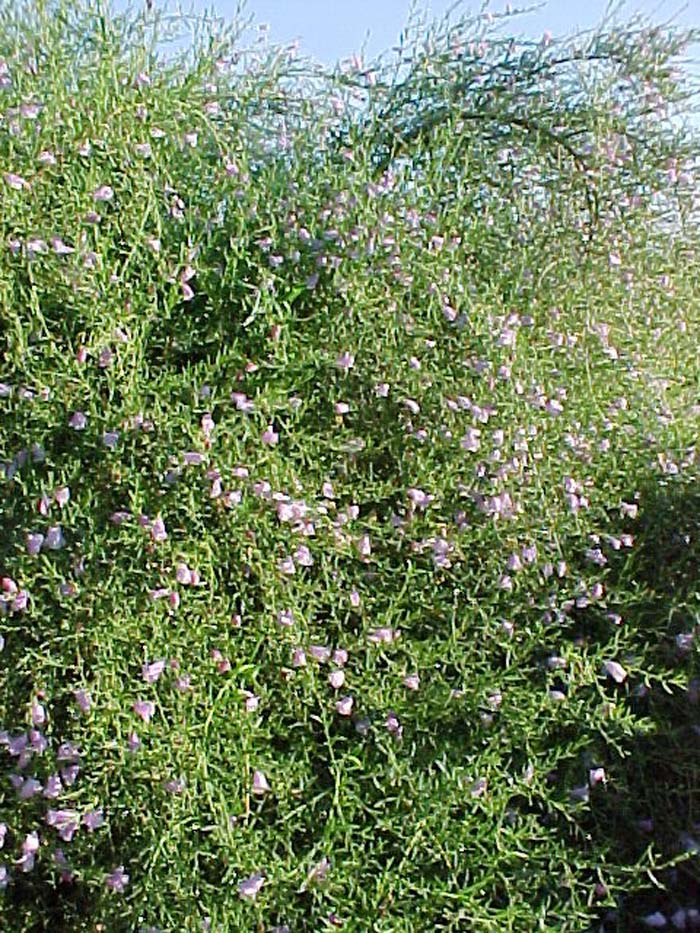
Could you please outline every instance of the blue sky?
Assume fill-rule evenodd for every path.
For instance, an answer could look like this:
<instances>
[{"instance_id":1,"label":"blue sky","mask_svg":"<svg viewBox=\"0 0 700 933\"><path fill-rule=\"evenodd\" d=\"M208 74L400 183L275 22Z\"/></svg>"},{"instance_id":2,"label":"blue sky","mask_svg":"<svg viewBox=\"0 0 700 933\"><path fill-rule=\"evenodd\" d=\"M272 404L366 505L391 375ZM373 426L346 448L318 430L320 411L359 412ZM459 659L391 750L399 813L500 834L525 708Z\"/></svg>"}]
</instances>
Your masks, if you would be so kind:
<instances>
[{"instance_id":1,"label":"blue sky","mask_svg":"<svg viewBox=\"0 0 700 933\"><path fill-rule=\"evenodd\" d=\"M330 64L359 50L366 38L369 56L390 47L395 41L408 16L409 0L248 0L245 9L259 23L268 23L270 39L274 42L300 41L302 51ZM606 0L548 0L536 11L511 19L508 31L539 38L546 29L556 35L594 26L601 20L608 5ZM641 12L662 23L675 15L679 24L700 26L700 0L639 0L630 0L621 6L623 13ZM233 16L237 5L236 0L188 0L182 7L200 10L213 10L227 18ZM433 0L428 3L419 3L420 9L427 8L438 17L455 5L454 0ZM488 7L494 12L503 11L506 0L496 0ZM477 10L480 4L476 1L463 3L465 9ZM512 3L513 7L535 6L526 0ZM165 0L154 0L155 5L167 6ZM124 0L116 0L117 6L124 7Z\"/></svg>"},{"instance_id":2,"label":"blue sky","mask_svg":"<svg viewBox=\"0 0 700 933\"><path fill-rule=\"evenodd\" d=\"M372 54L391 47L408 16L409 0L250 0L247 7L257 21L269 23L271 39L283 41L298 38L305 51L328 63L347 56L358 49L369 34L368 52ZM589 28L597 24L605 12L607 0L551 0L536 11L510 21L515 31L538 37L547 29L555 35L579 28ZM641 11L663 21L679 10L682 4L657 0L638 0L623 7L633 12ZM687 10L679 14L679 22L700 25L700 0L690 0ZM428 4L422 4L438 17L454 6L454 0L433 0ZM214 6L224 15L235 7L233 0L216 0ZM505 9L505 2L496 2L489 8L494 12ZM478 10L478 3L464 3L465 9ZM514 8L535 5L535 3L511 3Z\"/></svg>"}]
</instances>

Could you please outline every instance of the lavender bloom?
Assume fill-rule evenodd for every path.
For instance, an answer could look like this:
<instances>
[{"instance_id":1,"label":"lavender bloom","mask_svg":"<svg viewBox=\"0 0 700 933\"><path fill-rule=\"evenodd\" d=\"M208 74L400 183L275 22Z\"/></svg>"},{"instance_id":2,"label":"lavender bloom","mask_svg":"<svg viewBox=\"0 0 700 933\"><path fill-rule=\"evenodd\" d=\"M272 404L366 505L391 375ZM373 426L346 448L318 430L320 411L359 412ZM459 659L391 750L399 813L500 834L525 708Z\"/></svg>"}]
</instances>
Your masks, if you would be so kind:
<instances>
[{"instance_id":1,"label":"lavender bloom","mask_svg":"<svg viewBox=\"0 0 700 933\"><path fill-rule=\"evenodd\" d=\"M69 426L77 430L84 430L87 425L87 418L84 413L80 411L76 411L71 417L69 421Z\"/></svg>"},{"instance_id":2,"label":"lavender bloom","mask_svg":"<svg viewBox=\"0 0 700 933\"><path fill-rule=\"evenodd\" d=\"M146 701L141 700L134 702L133 707L134 712L141 717L145 723L149 723L155 712L155 704L151 701Z\"/></svg>"},{"instance_id":3,"label":"lavender bloom","mask_svg":"<svg viewBox=\"0 0 700 933\"><path fill-rule=\"evenodd\" d=\"M104 202L111 201L114 196L114 190L108 185L102 185L93 192L93 197L95 201Z\"/></svg>"},{"instance_id":4,"label":"lavender bloom","mask_svg":"<svg viewBox=\"0 0 700 933\"><path fill-rule=\"evenodd\" d=\"M80 826L80 818L77 811L68 809L66 810L48 810L45 819L46 823L57 830L60 837L63 841L70 842Z\"/></svg>"},{"instance_id":5,"label":"lavender bloom","mask_svg":"<svg viewBox=\"0 0 700 933\"><path fill-rule=\"evenodd\" d=\"M142 674L145 681L149 683L155 683L164 671L166 664L166 660L160 659L149 664L147 663L142 666Z\"/></svg>"},{"instance_id":6,"label":"lavender bloom","mask_svg":"<svg viewBox=\"0 0 700 933\"><path fill-rule=\"evenodd\" d=\"M123 866L119 866L114 869L106 879L105 883L108 888L116 893L124 893L125 889L129 882L129 876L125 871Z\"/></svg>"},{"instance_id":7,"label":"lavender bloom","mask_svg":"<svg viewBox=\"0 0 700 933\"><path fill-rule=\"evenodd\" d=\"M27 553L31 556L35 556L39 554L44 542L44 535L40 533L28 533L26 536L26 545Z\"/></svg>"},{"instance_id":8,"label":"lavender bloom","mask_svg":"<svg viewBox=\"0 0 700 933\"><path fill-rule=\"evenodd\" d=\"M58 550L65 546L66 542L62 532L61 526L57 525L49 528L44 541L44 548L52 550Z\"/></svg>"},{"instance_id":9,"label":"lavender bloom","mask_svg":"<svg viewBox=\"0 0 700 933\"><path fill-rule=\"evenodd\" d=\"M247 899L254 900L260 891L264 883L264 876L261 874L255 874L239 883L238 887L239 893L242 898Z\"/></svg>"}]
</instances>

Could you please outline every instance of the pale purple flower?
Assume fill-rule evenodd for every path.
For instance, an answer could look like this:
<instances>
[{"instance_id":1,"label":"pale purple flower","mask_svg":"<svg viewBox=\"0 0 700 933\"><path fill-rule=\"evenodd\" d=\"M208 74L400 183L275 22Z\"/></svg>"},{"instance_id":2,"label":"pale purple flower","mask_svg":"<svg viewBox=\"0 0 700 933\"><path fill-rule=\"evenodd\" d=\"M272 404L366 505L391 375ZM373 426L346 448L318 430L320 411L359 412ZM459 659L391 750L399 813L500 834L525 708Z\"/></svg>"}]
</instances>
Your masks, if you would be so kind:
<instances>
[{"instance_id":1,"label":"pale purple flower","mask_svg":"<svg viewBox=\"0 0 700 933\"><path fill-rule=\"evenodd\" d=\"M108 185L102 185L93 192L93 196L94 200L102 202L112 201L114 194L114 190Z\"/></svg>"},{"instance_id":2,"label":"pale purple flower","mask_svg":"<svg viewBox=\"0 0 700 933\"><path fill-rule=\"evenodd\" d=\"M388 383L380 383L375 386L374 389L375 394L377 397L384 398L388 397L390 387Z\"/></svg>"},{"instance_id":3,"label":"pale purple flower","mask_svg":"<svg viewBox=\"0 0 700 933\"><path fill-rule=\"evenodd\" d=\"M344 717L351 717L354 704L354 699L350 696L346 696L338 700L335 706L338 714Z\"/></svg>"},{"instance_id":4,"label":"pale purple flower","mask_svg":"<svg viewBox=\"0 0 700 933\"><path fill-rule=\"evenodd\" d=\"M238 410L248 413L254 411L254 403L249 399L245 393L239 392L231 392L231 398L236 404Z\"/></svg>"},{"instance_id":5,"label":"pale purple flower","mask_svg":"<svg viewBox=\"0 0 700 933\"><path fill-rule=\"evenodd\" d=\"M68 787L72 786L75 782L79 773L80 769L79 765L75 764L71 764L61 769L60 774L63 784Z\"/></svg>"},{"instance_id":6,"label":"pale purple flower","mask_svg":"<svg viewBox=\"0 0 700 933\"><path fill-rule=\"evenodd\" d=\"M343 667L347 663L348 659L348 654L347 650L340 648L333 650L332 659L333 663L339 667Z\"/></svg>"},{"instance_id":7,"label":"pale purple flower","mask_svg":"<svg viewBox=\"0 0 700 933\"><path fill-rule=\"evenodd\" d=\"M279 434L275 432L272 425L269 425L263 433L261 438L263 443L269 446L273 446L277 444L279 440Z\"/></svg>"},{"instance_id":8,"label":"pale purple flower","mask_svg":"<svg viewBox=\"0 0 700 933\"><path fill-rule=\"evenodd\" d=\"M610 660L604 663L603 668L603 672L614 680L617 684L624 682L627 677L627 671L618 662Z\"/></svg>"},{"instance_id":9,"label":"pale purple flower","mask_svg":"<svg viewBox=\"0 0 700 933\"><path fill-rule=\"evenodd\" d=\"M44 240L39 238L34 238L27 240L26 245L27 254L29 258L33 258L38 254L47 252L48 246Z\"/></svg>"},{"instance_id":10,"label":"pale purple flower","mask_svg":"<svg viewBox=\"0 0 700 933\"><path fill-rule=\"evenodd\" d=\"M135 753L141 745L141 741L137 733L132 731L128 737L127 745L130 752Z\"/></svg>"},{"instance_id":11,"label":"pale purple flower","mask_svg":"<svg viewBox=\"0 0 700 933\"><path fill-rule=\"evenodd\" d=\"M424 509L434 500L434 496L426 493L422 490L417 488L412 487L407 490L407 496L408 496L415 508Z\"/></svg>"},{"instance_id":12,"label":"pale purple flower","mask_svg":"<svg viewBox=\"0 0 700 933\"><path fill-rule=\"evenodd\" d=\"M658 910L656 912L649 914L642 918L642 922L651 929L661 929L666 927L668 922L666 916Z\"/></svg>"},{"instance_id":13,"label":"pale purple flower","mask_svg":"<svg viewBox=\"0 0 700 933\"><path fill-rule=\"evenodd\" d=\"M590 769L589 774L589 781L591 785L595 785L599 783L605 783L607 779L605 770L601 767L597 767L599 768Z\"/></svg>"},{"instance_id":14,"label":"pale purple flower","mask_svg":"<svg viewBox=\"0 0 700 933\"><path fill-rule=\"evenodd\" d=\"M9 172L4 172L4 178L5 182L11 189L18 190L29 187L28 182L23 178L17 174Z\"/></svg>"},{"instance_id":15,"label":"pale purple flower","mask_svg":"<svg viewBox=\"0 0 700 933\"><path fill-rule=\"evenodd\" d=\"M56 829L61 839L66 842L70 842L80 826L80 818L78 812L72 809L60 810L50 810L46 812L45 820L48 825Z\"/></svg>"},{"instance_id":16,"label":"pale purple flower","mask_svg":"<svg viewBox=\"0 0 700 933\"><path fill-rule=\"evenodd\" d=\"M164 788L168 793L175 794L181 794L184 790L186 786L185 778L173 778L175 779L170 779L163 784Z\"/></svg>"},{"instance_id":17,"label":"pale purple flower","mask_svg":"<svg viewBox=\"0 0 700 933\"><path fill-rule=\"evenodd\" d=\"M120 435L119 432L113 431L105 431L103 435L102 441L104 446L109 449L115 449L118 443Z\"/></svg>"},{"instance_id":18,"label":"pale purple flower","mask_svg":"<svg viewBox=\"0 0 700 933\"><path fill-rule=\"evenodd\" d=\"M156 542L162 542L166 540L168 536L162 517L158 516L154 520L151 526L151 537Z\"/></svg>"},{"instance_id":19,"label":"pale purple flower","mask_svg":"<svg viewBox=\"0 0 700 933\"><path fill-rule=\"evenodd\" d=\"M109 889L117 893L124 893L125 889L129 882L129 876L125 871L123 866L118 866L107 876L105 883Z\"/></svg>"},{"instance_id":20,"label":"pale purple flower","mask_svg":"<svg viewBox=\"0 0 700 933\"><path fill-rule=\"evenodd\" d=\"M64 242L60 237L54 236L48 238L55 254L58 255L69 255L76 251L75 249Z\"/></svg>"},{"instance_id":21,"label":"pale purple flower","mask_svg":"<svg viewBox=\"0 0 700 933\"><path fill-rule=\"evenodd\" d=\"M65 486L59 488L55 490L54 494L54 498L57 504L62 508L69 502L70 498L70 491L69 487Z\"/></svg>"},{"instance_id":22,"label":"pale purple flower","mask_svg":"<svg viewBox=\"0 0 700 933\"><path fill-rule=\"evenodd\" d=\"M35 856L40 846L39 835L35 832L31 832L25 838L22 844L22 856L17 863L23 872L28 872L33 869L35 861Z\"/></svg>"},{"instance_id":23,"label":"pale purple flower","mask_svg":"<svg viewBox=\"0 0 700 933\"><path fill-rule=\"evenodd\" d=\"M133 707L134 712L142 718L145 723L149 723L155 712L155 704L151 701L146 701L140 700L134 702Z\"/></svg>"},{"instance_id":24,"label":"pale purple flower","mask_svg":"<svg viewBox=\"0 0 700 933\"><path fill-rule=\"evenodd\" d=\"M353 355L347 351L343 351L336 359L336 365L339 369L347 371L354 366L355 359Z\"/></svg>"},{"instance_id":25,"label":"pale purple flower","mask_svg":"<svg viewBox=\"0 0 700 933\"><path fill-rule=\"evenodd\" d=\"M335 689L340 689L344 685L345 681L345 672L341 670L333 670L329 675L329 682L331 686Z\"/></svg>"},{"instance_id":26,"label":"pale purple flower","mask_svg":"<svg viewBox=\"0 0 700 933\"><path fill-rule=\"evenodd\" d=\"M20 108L20 112L22 117L28 120L36 120L43 108L41 104L33 101L26 101L21 103Z\"/></svg>"},{"instance_id":27,"label":"pale purple flower","mask_svg":"<svg viewBox=\"0 0 700 933\"><path fill-rule=\"evenodd\" d=\"M0 823L0 849L4 848L4 844L7 831L7 825L4 823Z\"/></svg>"},{"instance_id":28,"label":"pale purple flower","mask_svg":"<svg viewBox=\"0 0 700 933\"><path fill-rule=\"evenodd\" d=\"M6 865L0 862L0 892L4 891L7 887L9 882L8 875L8 870Z\"/></svg>"},{"instance_id":29,"label":"pale purple flower","mask_svg":"<svg viewBox=\"0 0 700 933\"><path fill-rule=\"evenodd\" d=\"M44 535L40 533L28 533L26 536L26 545L27 553L31 556L36 556L40 551L44 542Z\"/></svg>"},{"instance_id":30,"label":"pale purple flower","mask_svg":"<svg viewBox=\"0 0 700 933\"><path fill-rule=\"evenodd\" d=\"M277 622L282 626L290 626L294 624L294 618L292 610L288 609L278 611L277 616Z\"/></svg>"},{"instance_id":31,"label":"pale purple flower","mask_svg":"<svg viewBox=\"0 0 700 933\"><path fill-rule=\"evenodd\" d=\"M254 900L263 886L265 880L263 874L255 874L239 883L238 890L241 897L247 899Z\"/></svg>"},{"instance_id":32,"label":"pale purple flower","mask_svg":"<svg viewBox=\"0 0 700 933\"><path fill-rule=\"evenodd\" d=\"M294 560L301 566L309 567L313 565L314 561L309 548L305 545L300 545L294 553Z\"/></svg>"},{"instance_id":33,"label":"pale purple flower","mask_svg":"<svg viewBox=\"0 0 700 933\"><path fill-rule=\"evenodd\" d=\"M245 709L247 713L255 712L259 708L260 698L251 692L252 691L244 691L245 701Z\"/></svg>"},{"instance_id":34,"label":"pale purple flower","mask_svg":"<svg viewBox=\"0 0 700 933\"><path fill-rule=\"evenodd\" d=\"M35 726L40 726L46 724L47 718L44 706L35 698L32 700L31 709L31 714L32 724Z\"/></svg>"},{"instance_id":35,"label":"pale purple flower","mask_svg":"<svg viewBox=\"0 0 700 933\"><path fill-rule=\"evenodd\" d=\"M403 727L400 722L397 715L392 711L390 711L387 716L385 725L390 734L394 735L398 740L403 736Z\"/></svg>"},{"instance_id":36,"label":"pale purple flower","mask_svg":"<svg viewBox=\"0 0 700 933\"><path fill-rule=\"evenodd\" d=\"M297 668L304 667L306 664L306 655L303 649L297 647L294 650L292 657L292 665Z\"/></svg>"},{"instance_id":37,"label":"pale purple flower","mask_svg":"<svg viewBox=\"0 0 700 933\"><path fill-rule=\"evenodd\" d=\"M360 557L364 558L368 558L371 553L371 544L369 535L365 534L360 539L358 545L358 550Z\"/></svg>"},{"instance_id":38,"label":"pale purple flower","mask_svg":"<svg viewBox=\"0 0 700 933\"><path fill-rule=\"evenodd\" d=\"M397 640L400 636L400 629L394 629L390 627L380 627L370 632L367 639L374 644L391 644Z\"/></svg>"},{"instance_id":39,"label":"pale purple flower","mask_svg":"<svg viewBox=\"0 0 700 933\"><path fill-rule=\"evenodd\" d=\"M465 434L460 443L460 446L465 450L469 452L478 452L480 445L480 440L481 430L471 427L470 427Z\"/></svg>"},{"instance_id":40,"label":"pale purple flower","mask_svg":"<svg viewBox=\"0 0 700 933\"><path fill-rule=\"evenodd\" d=\"M166 662L164 659L160 659L151 663L145 663L142 668L142 675L145 681L149 683L155 683L162 674L166 666Z\"/></svg>"},{"instance_id":41,"label":"pale purple flower","mask_svg":"<svg viewBox=\"0 0 700 933\"><path fill-rule=\"evenodd\" d=\"M177 564L176 573L176 578L179 583L183 585L190 585L192 581L192 573L187 564L181 562Z\"/></svg>"},{"instance_id":42,"label":"pale purple flower","mask_svg":"<svg viewBox=\"0 0 700 933\"><path fill-rule=\"evenodd\" d=\"M61 880L65 882L71 882L73 879L73 875L70 869L69 863L62 849L55 849L53 856L54 862L61 871Z\"/></svg>"},{"instance_id":43,"label":"pale purple flower","mask_svg":"<svg viewBox=\"0 0 700 933\"><path fill-rule=\"evenodd\" d=\"M278 568L280 572L286 575L293 575L296 573L296 569L294 561L291 556L288 556L278 561Z\"/></svg>"},{"instance_id":44,"label":"pale purple flower","mask_svg":"<svg viewBox=\"0 0 700 933\"><path fill-rule=\"evenodd\" d=\"M361 603L361 598L359 593L356 589L350 592L350 603L353 608L358 608Z\"/></svg>"},{"instance_id":45,"label":"pale purple flower","mask_svg":"<svg viewBox=\"0 0 700 933\"><path fill-rule=\"evenodd\" d=\"M253 775L252 790L253 794L258 795L263 795L271 790L269 783L264 773L259 770L255 770Z\"/></svg>"},{"instance_id":46,"label":"pale purple flower","mask_svg":"<svg viewBox=\"0 0 700 933\"><path fill-rule=\"evenodd\" d=\"M43 546L45 548L52 550L58 550L65 546L66 542L60 525L51 526L47 531Z\"/></svg>"},{"instance_id":47,"label":"pale purple flower","mask_svg":"<svg viewBox=\"0 0 700 933\"><path fill-rule=\"evenodd\" d=\"M321 663L327 663L331 656L331 650L329 647L321 645L311 645L309 648L309 653L313 659Z\"/></svg>"},{"instance_id":48,"label":"pale purple flower","mask_svg":"<svg viewBox=\"0 0 700 933\"><path fill-rule=\"evenodd\" d=\"M47 780L43 792L43 796L48 799L54 799L60 796L63 789L62 783L59 774L51 774Z\"/></svg>"},{"instance_id":49,"label":"pale purple flower","mask_svg":"<svg viewBox=\"0 0 700 933\"><path fill-rule=\"evenodd\" d=\"M415 691L419 689L420 683L420 679L418 674L411 674L404 677L403 682L404 686L408 689Z\"/></svg>"},{"instance_id":50,"label":"pale purple flower","mask_svg":"<svg viewBox=\"0 0 700 933\"><path fill-rule=\"evenodd\" d=\"M21 782L20 778L20 783L17 788L19 798L22 800L27 800L38 794L42 791L42 784L34 778L30 777Z\"/></svg>"},{"instance_id":51,"label":"pale purple flower","mask_svg":"<svg viewBox=\"0 0 700 933\"><path fill-rule=\"evenodd\" d=\"M84 413L80 411L76 411L69 420L69 426L77 430L84 430L87 425L87 418Z\"/></svg>"}]
</instances>

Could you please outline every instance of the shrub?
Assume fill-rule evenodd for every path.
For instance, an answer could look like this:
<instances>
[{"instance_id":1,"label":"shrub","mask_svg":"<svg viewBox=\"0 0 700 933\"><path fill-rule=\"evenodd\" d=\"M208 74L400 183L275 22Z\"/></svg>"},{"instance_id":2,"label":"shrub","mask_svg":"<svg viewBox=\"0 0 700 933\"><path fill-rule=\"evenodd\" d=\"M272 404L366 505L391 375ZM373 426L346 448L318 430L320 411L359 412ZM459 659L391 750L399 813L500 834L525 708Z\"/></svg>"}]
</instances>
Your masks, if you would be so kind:
<instances>
[{"instance_id":1,"label":"shrub","mask_svg":"<svg viewBox=\"0 0 700 933\"><path fill-rule=\"evenodd\" d=\"M641 923L691 922L698 901L698 588L698 322L697 134L687 119L694 97L678 58L697 34L633 21L568 39L534 42L503 36L503 18L484 15L410 24L394 54L325 71L289 49L247 44L244 26L197 20L187 47L169 45L179 21L155 11L121 14L82 0L32 0L0 12L0 353L2 656L0 683L3 927L10 930L428 930L639 929Z\"/></svg>"}]
</instances>

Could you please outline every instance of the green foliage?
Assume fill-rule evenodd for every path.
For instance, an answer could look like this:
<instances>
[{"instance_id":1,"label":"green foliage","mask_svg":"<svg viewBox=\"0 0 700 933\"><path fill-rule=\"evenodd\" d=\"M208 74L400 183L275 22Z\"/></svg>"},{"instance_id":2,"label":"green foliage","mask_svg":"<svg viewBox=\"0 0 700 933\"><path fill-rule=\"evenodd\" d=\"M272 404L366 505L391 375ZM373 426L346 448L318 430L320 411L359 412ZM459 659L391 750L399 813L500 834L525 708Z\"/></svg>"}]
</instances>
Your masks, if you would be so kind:
<instances>
[{"instance_id":1,"label":"green foliage","mask_svg":"<svg viewBox=\"0 0 700 933\"><path fill-rule=\"evenodd\" d=\"M502 38L503 20L483 15L409 25L393 57L326 70L208 18L196 23L186 51L165 53L183 19L149 11L119 15L81 0L35 0L0 10L0 576L0 824L5 824L0 908L3 930L242 930L454 931L635 930L651 915L699 907L698 605L698 145L691 121L692 91L677 62L695 34L633 21L562 41Z\"/></svg>"}]
</instances>

